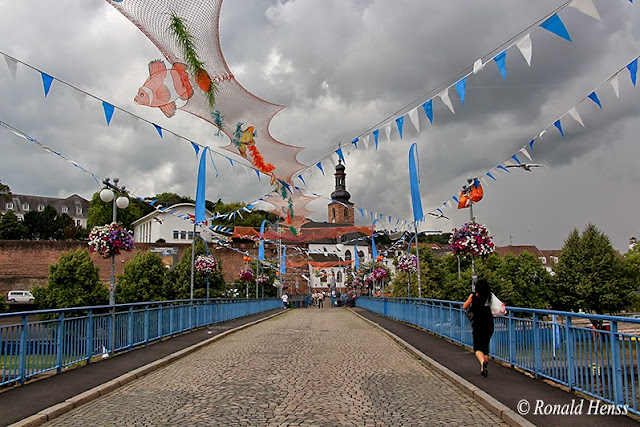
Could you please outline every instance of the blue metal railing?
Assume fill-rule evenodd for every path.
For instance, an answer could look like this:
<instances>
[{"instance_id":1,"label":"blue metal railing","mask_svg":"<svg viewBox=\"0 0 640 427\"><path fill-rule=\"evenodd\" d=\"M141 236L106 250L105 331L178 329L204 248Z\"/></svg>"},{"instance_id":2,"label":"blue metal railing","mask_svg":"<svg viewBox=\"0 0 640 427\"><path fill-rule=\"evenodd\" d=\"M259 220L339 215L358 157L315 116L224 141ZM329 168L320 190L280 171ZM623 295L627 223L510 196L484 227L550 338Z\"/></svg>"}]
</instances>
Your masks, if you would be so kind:
<instances>
[{"instance_id":1,"label":"blue metal railing","mask_svg":"<svg viewBox=\"0 0 640 427\"><path fill-rule=\"evenodd\" d=\"M203 299L194 301L186 300L116 305L115 313L110 312L110 306L99 306L0 314L0 385L22 384L28 379L52 370L58 372L73 365L91 362L93 358L124 351L197 328L282 307L281 299Z\"/></svg>"},{"instance_id":2,"label":"blue metal railing","mask_svg":"<svg viewBox=\"0 0 640 427\"><path fill-rule=\"evenodd\" d=\"M490 344L491 355L496 358L533 374L537 377L546 378L591 396L616 405L628 405L629 412L640 414L639 396L640 388L640 319L632 318L507 307L507 315L495 319L495 331ZM470 323L466 318L461 302L426 299L359 297L356 301L357 306L394 319L414 325L465 346L472 347L472 332ZM591 321L603 323L604 329L594 329Z\"/></svg>"}]
</instances>

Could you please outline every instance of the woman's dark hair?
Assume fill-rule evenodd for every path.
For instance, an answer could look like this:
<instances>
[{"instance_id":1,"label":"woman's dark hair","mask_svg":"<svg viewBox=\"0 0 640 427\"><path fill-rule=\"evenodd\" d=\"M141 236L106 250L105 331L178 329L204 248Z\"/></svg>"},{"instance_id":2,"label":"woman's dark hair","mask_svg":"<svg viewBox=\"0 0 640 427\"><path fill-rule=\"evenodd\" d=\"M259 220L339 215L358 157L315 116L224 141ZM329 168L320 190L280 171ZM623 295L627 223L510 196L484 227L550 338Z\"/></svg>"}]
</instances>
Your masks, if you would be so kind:
<instances>
[{"instance_id":1,"label":"woman's dark hair","mask_svg":"<svg viewBox=\"0 0 640 427\"><path fill-rule=\"evenodd\" d=\"M491 294L491 289L489 283L483 278L479 278L476 283L475 290L479 298L483 300L488 299Z\"/></svg>"}]
</instances>

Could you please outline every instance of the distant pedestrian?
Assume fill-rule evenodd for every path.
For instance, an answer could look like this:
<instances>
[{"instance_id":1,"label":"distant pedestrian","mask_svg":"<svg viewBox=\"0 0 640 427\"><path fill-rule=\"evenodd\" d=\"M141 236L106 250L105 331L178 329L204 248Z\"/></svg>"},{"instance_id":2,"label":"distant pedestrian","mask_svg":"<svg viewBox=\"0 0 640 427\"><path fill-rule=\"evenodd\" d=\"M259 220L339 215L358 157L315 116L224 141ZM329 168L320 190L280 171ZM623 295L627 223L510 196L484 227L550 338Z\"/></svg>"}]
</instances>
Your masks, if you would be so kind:
<instances>
[{"instance_id":1,"label":"distant pedestrian","mask_svg":"<svg viewBox=\"0 0 640 427\"><path fill-rule=\"evenodd\" d=\"M287 308L288 301L288 297L286 293L283 293L282 297L281 297L283 304L283 308Z\"/></svg>"},{"instance_id":2,"label":"distant pedestrian","mask_svg":"<svg viewBox=\"0 0 640 427\"><path fill-rule=\"evenodd\" d=\"M488 283L485 279L479 278L475 287L475 292L470 295L463 305L463 309L471 311L468 315L472 325L473 337L473 349L481 367L481 376L488 377L489 344L494 331L494 323L490 305L492 296L490 287Z\"/></svg>"},{"instance_id":3,"label":"distant pedestrian","mask_svg":"<svg viewBox=\"0 0 640 427\"><path fill-rule=\"evenodd\" d=\"M319 292L318 295L318 299L317 297L318 303L318 308L323 308L324 292L322 293Z\"/></svg>"}]
</instances>

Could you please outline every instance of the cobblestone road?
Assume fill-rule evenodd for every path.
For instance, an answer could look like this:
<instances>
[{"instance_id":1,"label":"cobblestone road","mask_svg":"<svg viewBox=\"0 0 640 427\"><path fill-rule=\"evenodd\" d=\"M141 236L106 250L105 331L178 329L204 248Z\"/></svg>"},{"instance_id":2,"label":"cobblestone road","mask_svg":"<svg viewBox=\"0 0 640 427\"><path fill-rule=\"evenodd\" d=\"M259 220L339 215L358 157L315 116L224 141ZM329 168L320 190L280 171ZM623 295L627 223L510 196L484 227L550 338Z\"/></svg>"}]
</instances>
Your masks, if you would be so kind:
<instances>
[{"instance_id":1,"label":"cobblestone road","mask_svg":"<svg viewBox=\"0 0 640 427\"><path fill-rule=\"evenodd\" d=\"M426 367L381 332L345 309L294 309L282 315L226 337L203 349L60 417L47 424L60 426L117 425L355 425L361 426L396 425L502 425L501 420L438 374Z\"/></svg>"}]
</instances>

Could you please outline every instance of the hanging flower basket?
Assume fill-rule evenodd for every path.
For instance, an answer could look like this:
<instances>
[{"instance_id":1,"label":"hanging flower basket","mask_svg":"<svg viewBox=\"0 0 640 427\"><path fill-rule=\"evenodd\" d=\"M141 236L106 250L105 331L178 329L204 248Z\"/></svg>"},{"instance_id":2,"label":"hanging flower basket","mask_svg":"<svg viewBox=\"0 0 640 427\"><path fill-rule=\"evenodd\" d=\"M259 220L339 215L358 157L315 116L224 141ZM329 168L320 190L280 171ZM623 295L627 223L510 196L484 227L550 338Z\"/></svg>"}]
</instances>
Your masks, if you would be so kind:
<instances>
[{"instance_id":1,"label":"hanging flower basket","mask_svg":"<svg viewBox=\"0 0 640 427\"><path fill-rule=\"evenodd\" d=\"M373 272L372 275L374 280L379 281L383 280L387 278L388 278L388 274L387 270L383 267L376 267Z\"/></svg>"},{"instance_id":2,"label":"hanging flower basket","mask_svg":"<svg viewBox=\"0 0 640 427\"><path fill-rule=\"evenodd\" d=\"M118 255L123 251L131 252L134 246L134 242L132 234L119 223L113 223L103 226L95 226L90 233L88 242L90 252L97 252L104 258L109 258L113 255Z\"/></svg>"},{"instance_id":3,"label":"hanging flower basket","mask_svg":"<svg viewBox=\"0 0 640 427\"><path fill-rule=\"evenodd\" d=\"M454 255L471 255L477 257L486 257L492 254L495 250L495 246L493 242L493 238L490 234L488 229L482 224L471 222L465 224L461 227L453 230L452 234L449 241L449 245L451 250Z\"/></svg>"},{"instance_id":4,"label":"hanging flower basket","mask_svg":"<svg viewBox=\"0 0 640 427\"><path fill-rule=\"evenodd\" d=\"M211 255L202 255L198 256L194 263L194 269L199 273L204 275L208 274L212 274L218 271L219 265L218 260Z\"/></svg>"},{"instance_id":5,"label":"hanging flower basket","mask_svg":"<svg viewBox=\"0 0 640 427\"><path fill-rule=\"evenodd\" d=\"M364 283L366 287L370 287L374 283L375 279L374 278L373 273L369 273L364 276Z\"/></svg>"},{"instance_id":6,"label":"hanging flower basket","mask_svg":"<svg viewBox=\"0 0 640 427\"><path fill-rule=\"evenodd\" d=\"M257 279L257 283L262 286L268 284L270 280L270 277L266 275L262 274L263 275L258 275Z\"/></svg>"},{"instance_id":7,"label":"hanging flower basket","mask_svg":"<svg viewBox=\"0 0 640 427\"><path fill-rule=\"evenodd\" d=\"M252 282L254 279L254 273L252 269L250 268L245 268L239 271L238 280L241 282Z\"/></svg>"},{"instance_id":8,"label":"hanging flower basket","mask_svg":"<svg viewBox=\"0 0 640 427\"><path fill-rule=\"evenodd\" d=\"M397 268L401 271L412 273L417 273L418 268L417 267L417 256L410 254L403 254L398 257L397 262Z\"/></svg>"}]
</instances>

